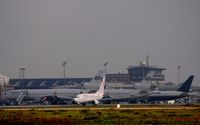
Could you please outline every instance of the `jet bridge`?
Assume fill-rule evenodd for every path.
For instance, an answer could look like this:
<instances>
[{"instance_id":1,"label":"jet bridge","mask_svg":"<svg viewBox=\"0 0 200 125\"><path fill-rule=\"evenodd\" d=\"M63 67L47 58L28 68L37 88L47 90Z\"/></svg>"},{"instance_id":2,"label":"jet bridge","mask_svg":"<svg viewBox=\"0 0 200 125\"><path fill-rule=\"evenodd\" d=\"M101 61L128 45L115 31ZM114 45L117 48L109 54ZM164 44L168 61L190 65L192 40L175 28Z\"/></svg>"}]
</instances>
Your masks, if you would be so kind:
<instances>
[{"instance_id":1,"label":"jet bridge","mask_svg":"<svg viewBox=\"0 0 200 125\"><path fill-rule=\"evenodd\" d=\"M21 103L25 96L26 98L28 95L28 91L21 91L19 95L16 100L17 104L17 105L21 104Z\"/></svg>"}]
</instances>

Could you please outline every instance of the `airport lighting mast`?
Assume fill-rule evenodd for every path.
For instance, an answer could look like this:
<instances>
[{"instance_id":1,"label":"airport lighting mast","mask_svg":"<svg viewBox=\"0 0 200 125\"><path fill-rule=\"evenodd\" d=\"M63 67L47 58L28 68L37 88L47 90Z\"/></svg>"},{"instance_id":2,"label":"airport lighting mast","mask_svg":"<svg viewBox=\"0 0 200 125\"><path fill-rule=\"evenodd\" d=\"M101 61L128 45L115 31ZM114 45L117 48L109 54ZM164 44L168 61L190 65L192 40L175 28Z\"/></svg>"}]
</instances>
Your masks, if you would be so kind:
<instances>
[{"instance_id":1,"label":"airport lighting mast","mask_svg":"<svg viewBox=\"0 0 200 125\"><path fill-rule=\"evenodd\" d=\"M25 77L25 72L26 68L20 68L19 71L19 77L20 79L24 79Z\"/></svg>"},{"instance_id":2,"label":"airport lighting mast","mask_svg":"<svg viewBox=\"0 0 200 125\"><path fill-rule=\"evenodd\" d=\"M180 64L177 68L178 72L178 85L180 82L180 70L182 66Z\"/></svg>"},{"instance_id":3,"label":"airport lighting mast","mask_svg":"<svg viewBox=\"0 0 200 125\"><path fill-rule=\"evenodd\" d=\"M143 79L142 77L143 81L145 79L145 75L144 70L146 63L144 60L142 63L143 72L142 70L143 74L142 73L143 77L142 75Z\"/></svg>"},{"instance_id":4,"label":"airport lighting mast","mask_svg":"<svg viewBox=\"0 0 200 125\"><path fill-rule=\"evenodd\" d=\"M105 75L106 77L106 72L107 68L106 67L108 63L109 62L105 62L104 65L105 71Z\"/></svg>"},{"instance_id":5,"label":"airport lighting mast","mask_svg":"<svg viewBox=\"0 0 200 125\"><path fill-rule=\"evenodd\" d=\"M64 81L63 79L64 83L64 87L65 87L66 77L66 70L65 72L67 61L64 61L62 65L63 67L63 73Z\"/></svg>"},{"instance_id":6,"label":"airport lighting mast","mask_svg":"<svg viewBox=\"0 0 200 125\"><path fill-rule=\"evenodd\" d=\"M26 68L23 67L19 69L19 79L24 80L25 78L25 72ZM25 88L25 83L23 81L23 88Z\"/></svg>"}]
</instances>

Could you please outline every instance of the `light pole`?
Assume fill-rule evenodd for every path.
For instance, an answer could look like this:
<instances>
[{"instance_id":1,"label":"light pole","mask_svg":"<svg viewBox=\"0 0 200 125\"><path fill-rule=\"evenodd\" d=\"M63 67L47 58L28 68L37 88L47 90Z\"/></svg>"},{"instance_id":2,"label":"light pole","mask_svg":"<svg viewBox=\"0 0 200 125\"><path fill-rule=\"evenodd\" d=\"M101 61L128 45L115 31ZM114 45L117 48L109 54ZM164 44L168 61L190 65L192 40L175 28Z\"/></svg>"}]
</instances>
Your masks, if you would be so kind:
<instances>
[{"instance_id":1,"label":"light pole","mask_svg":"<svg viewBox=\"0 0 200 125\"><path fill-rule=\"evenodd\" d=\"M104 68L105 72L105 81L106 79L106 69L107 71L106 67L108 63L109 62L105 62L104 65L105 70Z\"/></svg>"},{"instance_id":2,"label":"light pole","mask_svg":"<svg viewBox=\"0 0 200 125\"><path fill-rule=\"evenodd\" d=\"M180 68L183 66L179 65L177 68L178 72L178 85L180 82Z\"/></svg>"},{"instance_id":3,"label":"light pole","mask_svg":"<svg viewBox=\"0 0 200 125\"><path fill-rule=\"evenodd\" d=\"M107 71L106 67L108 63L109 62L105 62L104 64L105 72L105 77L106 75L106 69Z\"/></svg>"},{"instance_id":4,"label":"light pole","mask_svg":"<svg viewBox=\"0 0 200 125\"><path fill-rule=\"evenodd\" d=\"M25 77L25 72L26 68L20 68L19 71L19 77L20 79L24 79Z\"/></svg>"},{"instance_id":5,"label":"light pole","mask_svg":"<svg viewBox=\"0 0 200 125\"><path fill-rule=\"evenodd\" d=\"M64 61L62 65L63 67L63 73L64 81L63 79L64 83L64 88L65 86L66 79L65 76L65 72L67 61Z\"/></svg>"},{"instance_id":6,"label":"light pole","mask_svg":"<svg viewBox=\"0 0 200 125\"><path fill-rule=\"evenodd\" d=\"M20 80L24 81L25 76L25 72L26 68L20 68L19 71L19 79L22 79ZM25 88L25 83L23 82L22 87Z\"/></svg>"},{"instance_id":7,"label":"light pole","mask_svg":"<svg viewBox=\"0 0 200 125\"><path fill-rule=\"evenodd\" d=\"M144 74L145 76L144 69L146 62L144 61L142 62L143 70L143 77L142 75L144 81L144 76L145 78Z\"/></svg>"}]
</instances>

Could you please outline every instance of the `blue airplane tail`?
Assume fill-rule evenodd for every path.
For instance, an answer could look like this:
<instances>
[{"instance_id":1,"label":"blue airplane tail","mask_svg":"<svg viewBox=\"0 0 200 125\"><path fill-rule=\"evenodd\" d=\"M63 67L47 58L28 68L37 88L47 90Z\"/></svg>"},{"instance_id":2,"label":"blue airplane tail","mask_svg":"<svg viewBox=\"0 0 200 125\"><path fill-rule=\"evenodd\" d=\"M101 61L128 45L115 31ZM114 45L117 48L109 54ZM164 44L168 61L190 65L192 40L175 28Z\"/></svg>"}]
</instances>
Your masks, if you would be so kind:
<instances>
[{"instance_id":1,"label":"blue airplane tail","mask_svg":"<svg viewBox=\"0 0 200 125\"><path fill-rule=\"evenodd\" d=\"M189 90L191 86L194 76L195 75L191 75L181 86L177 91L185 92L189 92Z\"/></svg>"}]
</instances>

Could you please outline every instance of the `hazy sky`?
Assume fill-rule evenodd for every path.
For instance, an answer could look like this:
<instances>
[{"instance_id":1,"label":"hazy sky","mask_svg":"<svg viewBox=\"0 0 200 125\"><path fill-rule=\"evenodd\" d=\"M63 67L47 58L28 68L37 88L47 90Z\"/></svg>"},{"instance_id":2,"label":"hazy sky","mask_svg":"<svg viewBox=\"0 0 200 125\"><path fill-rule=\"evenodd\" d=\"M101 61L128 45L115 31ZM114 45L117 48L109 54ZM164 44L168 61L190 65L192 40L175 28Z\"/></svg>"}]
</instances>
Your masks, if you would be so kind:
<instances>
[{"instance_id":1,"label":"hazy sky","mask_svg":"<svg viewBox=\"0 0 200 125\"><path fill-rule=\"evenodd\" d=\"M177 82L177 66L182 64L181 73L181 81L185 80L190 74L195 74L195 84L200 86L200 7L200 0L0 0L0 72L12 78L18 78L19 68L24 67L26 68L25 78L41 78L62 77L63 71L62 62L68 60L67 69L67 77L91 77L102 67L106 60L109 64L107 68L109 73L127 73L126 68L130 65L137 65L139 61L144 60L147 53L150 57L150 64L157 65L165 68L166 81L170 81Z\"/></svg>"}]
</instances>

